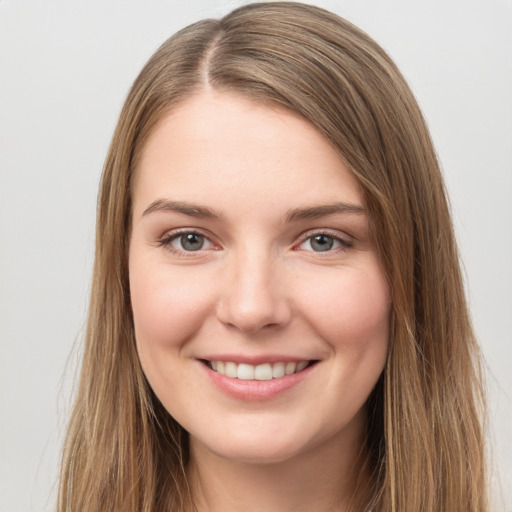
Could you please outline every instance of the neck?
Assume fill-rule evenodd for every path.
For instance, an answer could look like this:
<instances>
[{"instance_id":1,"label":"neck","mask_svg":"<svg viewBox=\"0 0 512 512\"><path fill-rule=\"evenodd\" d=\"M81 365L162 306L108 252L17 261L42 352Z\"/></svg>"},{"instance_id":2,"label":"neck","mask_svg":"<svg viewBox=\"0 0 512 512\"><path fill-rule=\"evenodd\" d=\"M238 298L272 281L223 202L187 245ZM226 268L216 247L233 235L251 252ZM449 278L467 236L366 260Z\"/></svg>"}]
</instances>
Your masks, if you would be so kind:
<instances>
[{"instance_id":1,"label":"neck","mask_svg":"<svg viewBox=\"0 0 512 512\"><path fill-rule=\"evenodd\" d=\"M346 431L335 436L304 453L298 454L284 461L264 463L250 463L227 459L214 453L193 437L190 442L191 452L191 463L189 467L189 479L197 512L224 512L228 511L247 512L304 512L314 510L318 512L344 512L361 510L361 502L370 482L369 472L366 463L366 453L362 446L361 429L355 429L347 435Z\"/></svg>"}]
</instances>

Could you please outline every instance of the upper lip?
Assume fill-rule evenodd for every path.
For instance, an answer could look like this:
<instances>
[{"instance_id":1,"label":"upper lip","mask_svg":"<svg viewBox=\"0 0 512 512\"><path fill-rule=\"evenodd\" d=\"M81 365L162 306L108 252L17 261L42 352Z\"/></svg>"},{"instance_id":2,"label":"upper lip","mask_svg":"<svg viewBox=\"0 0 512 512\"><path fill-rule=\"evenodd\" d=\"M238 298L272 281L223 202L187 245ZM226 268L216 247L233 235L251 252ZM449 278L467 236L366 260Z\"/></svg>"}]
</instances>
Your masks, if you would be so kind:
<instances>
[{"instance_id":1,"label":"upper lip","mask_svg":"<svg viewBox=\"0 0 512 512\"><path fill-rule=\"evenodd\" d=\"M278 354L256 355L228 354L210 354L199 358L199 359L209 361L214 361L233 362L238 364L243 363L255 366L267 363L272 363L270 364L281 362L285 363L290 362L313 361L317 359L313 358Z\"/></svg>"}]
</instances>

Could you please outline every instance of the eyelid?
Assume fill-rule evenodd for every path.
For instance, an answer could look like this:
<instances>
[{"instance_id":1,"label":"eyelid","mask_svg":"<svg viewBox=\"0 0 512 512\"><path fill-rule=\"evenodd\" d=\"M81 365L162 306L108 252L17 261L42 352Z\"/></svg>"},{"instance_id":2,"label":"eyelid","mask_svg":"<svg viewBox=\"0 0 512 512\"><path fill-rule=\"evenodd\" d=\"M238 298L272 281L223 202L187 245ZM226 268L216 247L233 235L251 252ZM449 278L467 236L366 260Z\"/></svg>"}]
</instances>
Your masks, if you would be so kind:
<instances>
[{"instance_id":1,"label":"eyelid","mask_svg":"<svg viewBox=\"0 0 512 512\"><path fill-rule=\"evenodd\" d=\"M319 251L306 251L309 252L314 252L319 255L331 253L338 251L342 251L348 249L354 245L353 239L348 235L339 231L327 228L319 228L310 230L300 235L299 242L293 246L295 250L300 250L300 246L306 242L307 240L316 236L324 235L332 238L340 242L341 246L335 249L323 252Z\"/></svg>"},{"instance_id":2,"label":"eyelid","mask_svg":"<svg viewBox=\"0 0 512 512\"><path fill-rule=\"evenodd\" d=\"M200 255L204 255L204 252L208 251L221 249L220 244L216 241L214 236L209 232L197 227L183 227L167 231L160 237L157 242L160 247L162 247L172 253L185 257L196 257ZM320 256L335 253L333 252L343 251L353 246L354 242L352 237L345 233L341 233L340 231L327 228L315 228L307 231L301 234L298 242L293 245L293 250L301 250L300 246L306 242L307 240L316 236L324 235L332 238L338 241L342 245L339 247L324 252L301 249L307 252L312 252ZM173 246L172 243L175 239L184 234L197 234L205 237L212 246L205 249L202 248L196 251L189 251L181 250Z\"/></svg>"},{"instance_id":3,"label":"eyelid","mask_svg":"<svg viewBox=\"0 0 512 512\"><path fill-rule=\"evenodd\" d=\"M185 228L178 228L165 232L158 240L158 245L172 253L185 257L196 257L200 255L204 255L204 252L214 250L219 250L220 246L218 242L215 241L213 236L208 232L200 228L187 227ZM179 237L186 234L196 234L205 238L212 246L204 249L202 248L196 251L189 251L181 250L173 246L172 242Z\"/></svg>"}]
</instances>

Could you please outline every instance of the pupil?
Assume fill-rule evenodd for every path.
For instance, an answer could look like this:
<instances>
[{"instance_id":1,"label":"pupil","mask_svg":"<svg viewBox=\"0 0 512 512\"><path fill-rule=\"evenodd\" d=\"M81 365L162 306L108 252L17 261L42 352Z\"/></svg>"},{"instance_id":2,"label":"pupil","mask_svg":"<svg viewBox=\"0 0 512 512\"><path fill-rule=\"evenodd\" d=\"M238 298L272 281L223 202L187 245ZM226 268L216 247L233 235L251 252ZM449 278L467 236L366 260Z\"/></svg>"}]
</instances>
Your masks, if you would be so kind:
<instances>
[{"instance_id":1,"label":"pupil","mask_svg":"<svg viewBox=\"0 0 512 512\"><path fill-rule=\"evenodd\" d=\"M311 243L312 248L316 251L321 252L330 250L333 246L334 242L333 238L325 235L317 235L312 238Z\"/></svg>"},{"instance_id":2,"label":"pupil","mask_svg":"<svg viewBox=\"0 0 512 512\"><path fill-rule=\"evenodd\" d=\"M185 234L181 236L181 243L183 248L188 251L195 251L201 249L203 245L204 241L203 237L197 234L189 233L190 234Z\"/></svg>"}]
</instances>

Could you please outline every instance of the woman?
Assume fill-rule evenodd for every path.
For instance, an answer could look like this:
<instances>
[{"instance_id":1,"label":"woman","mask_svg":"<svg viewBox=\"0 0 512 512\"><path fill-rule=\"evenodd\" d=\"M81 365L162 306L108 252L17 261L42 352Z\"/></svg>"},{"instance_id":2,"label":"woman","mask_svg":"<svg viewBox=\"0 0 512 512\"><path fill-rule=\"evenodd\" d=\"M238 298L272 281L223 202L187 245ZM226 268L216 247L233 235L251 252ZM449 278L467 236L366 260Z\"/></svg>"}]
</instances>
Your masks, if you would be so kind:
<instances>
[{"instance_id":1,"label":"woman","mask_svg":"<svg viewBox=\"0 0 512 512\"><path fill-rule=\"evenodd\" d=\"M64 453L59 510L212 510L486 511L479 356L469 319L443 183L428 132L412 94L391 60L369 37L345 21L321 9L295 3L276 3L243 6L220 20L201 21L177 33L158 50L139 75L124 105L106 162L99 196L96 256L87 337L81 379Z\"/></svg>"}]
</instances>

